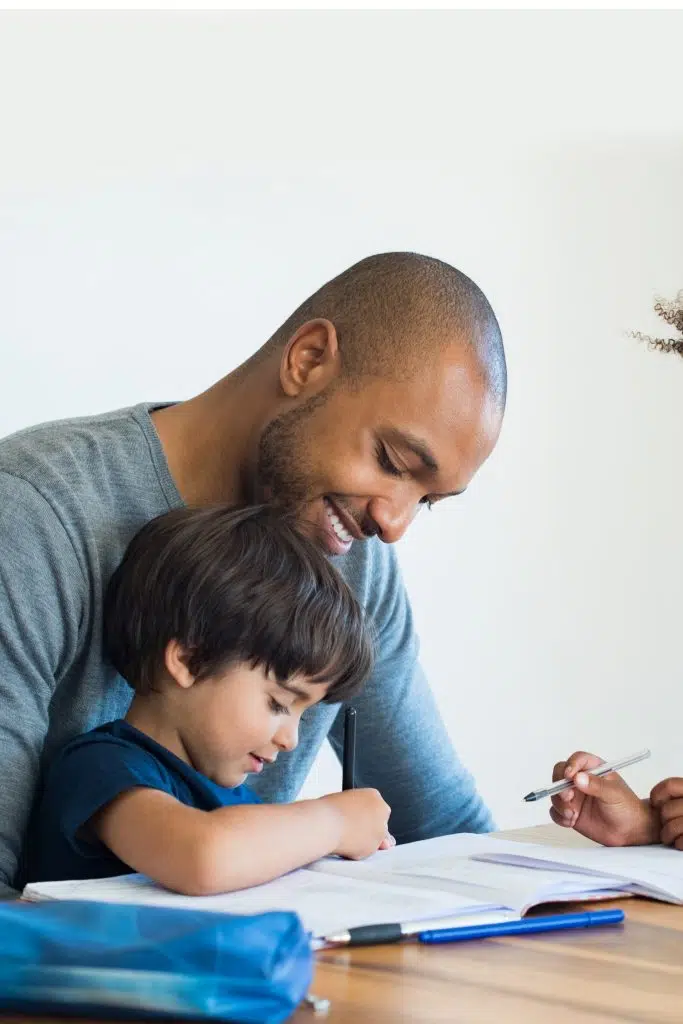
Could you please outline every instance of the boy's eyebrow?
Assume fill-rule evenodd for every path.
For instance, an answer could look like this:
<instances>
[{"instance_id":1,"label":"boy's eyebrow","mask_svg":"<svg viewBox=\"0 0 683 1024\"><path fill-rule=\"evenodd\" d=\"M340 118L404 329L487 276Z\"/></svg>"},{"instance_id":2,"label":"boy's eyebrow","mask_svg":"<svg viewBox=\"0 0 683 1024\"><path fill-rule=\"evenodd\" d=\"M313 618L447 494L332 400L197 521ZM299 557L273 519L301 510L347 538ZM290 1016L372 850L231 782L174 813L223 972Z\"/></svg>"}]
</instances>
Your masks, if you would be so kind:
<instances>
[{"instance_id":1,"label":"boy's eyebrow","mask_svg":"<svg viewBox=\"0 0 683 1024\"><path fill-rule=\"evenodd\" d=\"M306 700L310 699L311 694L292 685L289 682L276 680L277 685L281 688L292 693L301 699Z\"/></svg>"}]
</instances>

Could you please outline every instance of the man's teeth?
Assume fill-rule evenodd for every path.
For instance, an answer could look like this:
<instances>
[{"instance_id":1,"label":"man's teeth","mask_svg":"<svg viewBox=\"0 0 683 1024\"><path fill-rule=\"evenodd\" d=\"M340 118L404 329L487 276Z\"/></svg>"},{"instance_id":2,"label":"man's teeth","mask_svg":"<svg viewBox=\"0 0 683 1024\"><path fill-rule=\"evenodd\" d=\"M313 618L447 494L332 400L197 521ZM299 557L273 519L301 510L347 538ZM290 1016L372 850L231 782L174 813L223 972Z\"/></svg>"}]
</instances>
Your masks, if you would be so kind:
<instances>
[{"instance_id":1,"label":"man's teeth","mask_svg":"<svg viewBox=\"0 0 683 1024\"><path fill-rule=\"evenodd\" d=\"M334 531L338 538L344 543L351 543L354 538L345 528L331 506L326 499L325 504L326 511Z\"/></svg>"}]
</instances>

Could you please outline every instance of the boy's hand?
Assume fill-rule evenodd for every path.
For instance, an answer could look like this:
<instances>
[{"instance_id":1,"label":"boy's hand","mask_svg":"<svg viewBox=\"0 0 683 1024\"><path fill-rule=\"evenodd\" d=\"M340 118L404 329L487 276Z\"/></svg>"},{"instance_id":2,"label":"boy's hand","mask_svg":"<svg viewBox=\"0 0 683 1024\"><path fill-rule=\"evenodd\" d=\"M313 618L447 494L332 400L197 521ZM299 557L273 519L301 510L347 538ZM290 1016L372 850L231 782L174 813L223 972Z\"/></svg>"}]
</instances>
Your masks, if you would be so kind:
<instances>
[{"instance_id":1,"label":"boy's hand","mask_svg":"<svg viewBox=\"0 0 683 1024\"><path fill-rule=\"evenodd\" d=\"M573 779L576 785L552 797L551 818L556 824L574 829L588 838L606 846L641 845L659 842L659 822L657 813L647 800L642 802L617 773L611 772L599 778L586 773L604 762L601 758L586 752L576 752L567 760L556 764L553 771L553 781ZM680 828L683 834L683 819Z\"/></svg>"},{"instance_id":2,"label":"boy's hand","mask_svg":"<svg viewBox=\"0 0 683 1024\"><path fill-rule=\"evenodd\" d=\"M653 808L659 812L661 823L660 839L662 843L673 846L679 850L683 850L683 778L673 777L664 780L656 785L653 789L650 796L650 802Z\"/></svg>"},{"instance_id":3,"label":"boy's hand","mask_svg":"<svg viewBox=\"0 0 683 1024\"><path fill-rule=\"evenodd\" d=\"M362 859L377 851L394 845L394 841L388 832L388 822L390 809L377 790L367 788L343 791L320 798L330 802L339 816L340 836L338 844L332 852L349 859Z\"/></svg>"}]
</instances>

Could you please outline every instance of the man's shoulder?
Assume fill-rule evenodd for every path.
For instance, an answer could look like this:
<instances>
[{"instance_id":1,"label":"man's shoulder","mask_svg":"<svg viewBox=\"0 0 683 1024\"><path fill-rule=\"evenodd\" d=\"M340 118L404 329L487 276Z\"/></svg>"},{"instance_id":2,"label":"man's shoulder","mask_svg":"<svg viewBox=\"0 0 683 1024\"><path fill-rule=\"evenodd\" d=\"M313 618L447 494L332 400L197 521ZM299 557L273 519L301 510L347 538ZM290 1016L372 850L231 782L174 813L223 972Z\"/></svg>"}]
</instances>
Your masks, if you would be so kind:
<instances>
[{"instance_id":1,"label":"man's shoulder","mask_svg":"<svg viewBox=\"0 0 683 1024\"><path fill-rule=\"evenodd\" d=\"M58 519L79 550L84 533L107 543L115 541L119 527L124 542L138 525L179 501L148 411L161 403L149 403L125 408L102 414L44 423L27 428L0 440L0 491L5 504L12 503L19 512L24 508L28 523Z\"/></svg>"},{"instance_id":2,"label":"man's shoulder","mask_svg":"<svg viewBox=\"0 0 683 1024\"><path fill-rule=\"evenodd\" d=\"M133 436L140 432L140 417L146 406L141 405L124 408L101 414L46 422L27 427L0 439L0 471L34 483L41 480L46 467L51 467L70 479L89 469L103 453L114 453L117 447L126 447Z\"/></svg>"}]
</instances>

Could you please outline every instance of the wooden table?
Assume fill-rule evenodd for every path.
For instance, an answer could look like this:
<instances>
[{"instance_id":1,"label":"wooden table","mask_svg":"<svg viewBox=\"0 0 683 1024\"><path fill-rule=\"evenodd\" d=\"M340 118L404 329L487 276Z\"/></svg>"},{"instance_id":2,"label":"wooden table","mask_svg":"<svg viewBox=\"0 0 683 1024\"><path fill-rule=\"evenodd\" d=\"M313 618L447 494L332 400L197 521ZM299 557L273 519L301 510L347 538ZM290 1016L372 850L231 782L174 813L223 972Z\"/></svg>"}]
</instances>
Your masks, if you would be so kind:
<instances>
[{"instance_id":1,"label":"wooden table","mask_svg":"<svg viewBox=\"0 0 683 1024\"><path fill-rule=\"evenodd\" d=\"M319 952L313 992L332 1001L328 1016L319 1017L303 1007L292 1017L292 1024L426 1024L430 1022L465 1022L471 1024L613 1024L617 1022L665 1022L683 1024L683 907L629 898L609 903L625 910L628 919L624 926L474 942L453 946L424 947L410 944ZM553 825L502 834L507 838L560 844L585 841Z\"/></svg>"}]
</instances>

